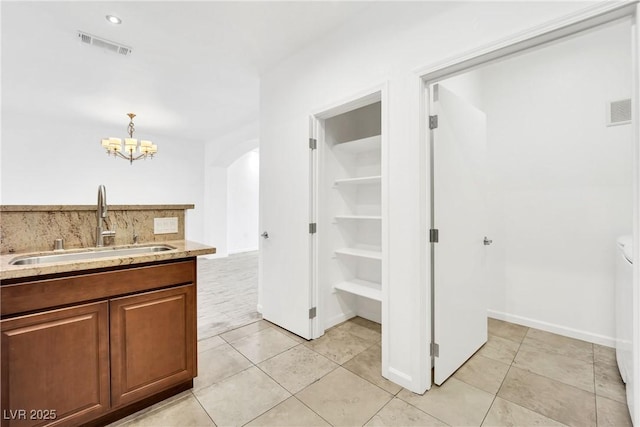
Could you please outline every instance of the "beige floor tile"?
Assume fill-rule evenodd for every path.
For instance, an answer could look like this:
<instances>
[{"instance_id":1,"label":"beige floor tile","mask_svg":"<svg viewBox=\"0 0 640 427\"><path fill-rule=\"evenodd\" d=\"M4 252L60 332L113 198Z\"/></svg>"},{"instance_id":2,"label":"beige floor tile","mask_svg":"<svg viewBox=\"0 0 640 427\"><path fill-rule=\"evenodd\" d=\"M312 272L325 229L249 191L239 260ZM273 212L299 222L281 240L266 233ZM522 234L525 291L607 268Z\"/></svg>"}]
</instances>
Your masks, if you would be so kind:
<instances>
[{"instance_id":1,"label":"beige floor tile","mask_svg":"<svg viewBox=\"0 0 640 427\"><path fill-rule=\"evenodd\" d=\"M508 339L515 342L520 343L526 335L528 328L524 326L514 324L491 318L488 318L488 334L493 335Z\"/></svg>"},{"instance_id":2,"label":"beige floor tile","mask_svg":"<svg viewBox=\"0 0 640 427\"><path fill-rule=\"evenodd\" d=\"M511 340L493 335L489 335L487 343L479 350L477 354L496 360L503 363L510 364L512 363L519 348L520 344Z\"/></svg>"},{"instance_id":3,"label":"beige floor tile","mask_svg":"<svg viewBox=\"0 0 640 427\"><path fill-rule=\"evenodd\" d=\"M608 347L596 344L593 344L594 360L595 364L606 364L618 367L617 366L616 353L616 348Z\"/></svg>"},{"instance_id":4,"label":"beige floor tile","mask_svg":"<svg viewBox=\"0 0 640 427\"><path fill-rule=\"evenodd\" d=\"M259 426L264 427L270 426L277 427L298 427L303 426L307 427L326 426L331 426L327 422L294 397L290 398L279 404L267 412L245 425L255 427Z\"/></svg>"},{"instance_id":5,"label":"beige floor tile","mask_svg":"<svg viewBox=\"0 0 640 427\"><path fill-rule=\"evenodd\" d=\"M512 366L509 371L501 388L498 392L498 396L531 410L568 425L582 427L595 426L596 422L595 403L595 395L581 389Z\"/></svg>"},{"instance_id":6,"label":"beige floor tile","mask_svg":"<svg viewBox=\"0 0 640 427\"><path fill-rule=\"evenodd\" d=\"M626 388L624 382L623 382L617 365L612 365L605 363L600 364L596 363L595 368L595 386L596 394L622 403L626 403Z\"/></svg>"},{"instance_id":7,"label":"beige floor tile","mask_svg":"<svg viewBox=\"0 0 640 427\"><path fill-rule=\"evenodd\" d=\"M111 427L121 426L127 424L129 421L137 419L144 416L149 413L188 397L193 395L190 389L185 391L177 394L166 399L162 401L140 410L128 416L107 425Z\"/></svg>"},{"instance_id":8,"label":"beige floor tile","mask_svg":"<svg viewBox=\"0 0 640 427\"><path fill-rule=\"evenodd\" d=\"M302 345L298 345L286 351L259 364L258 366L282 386L290 392L294 394L338 367L338 365L316 352Z\"/></svg>"},{"instance_id":9,"label":"beige floor tile","mask_svg":"<svg viewBox=\"0 0 640 427\"><path fill-rule=\"evenodd\" d=\"M467 384L455 378L449 378L441 387L434 386L423 395L415 394L405 389L398 394L399 398L429 414L446 423L453 426L479 426L492 403L494 395Z\"/></svg>"},{"instance_id":10,"label":"beige floor tile","mask_svg":"<svg viewBox=\"0 0 640 427\"><path fill-rule=\"evenodd\" d=\"M348 321L337 326L333 329L347 332L360 338L366 341L371 344L379 343L381 340L381 332L366 326L364 326L356 322Z\"/></svg>"},{"instance_id":11,"label":"beige floor tile","mask_svg":"<svg viewBox=\"0 0 640 427\"><path fill-rule=\"evenodd\" d=\"M310 341L304 344L304 345L328 358L333 361L339 364L343 364L372 345L371 341L367 341L343 329L333 328L327 331L323 336L315 340Z\"/></svg>"},{"instance_id":12,"label":"beige floor tile","mask_svg":"<svg viewBox=\"0 0 640 427\"><path fill-rule=\"evenodd\" d=\"M361 426L377 413L385 404L391 400L392 395L343 368L339 367L318 381L303 390L296 395L302 402L334 426Z\"/></svg>"},{"instance_id":13,"label":"beige floor tile","mask_svg":"<svg viewBox=\"0 0 640 427\"><path fill-rule=\"evenodd\" d=\"M269 326L280 332L289 338L297 342L298 343L302 343L307 342L307 340L275 324L268 322L267 322Z\"/></svg>"},{"instance_id":14,"label":"beige floor tile","mask_svg":"<svg viewBox=\"0 0 640 427\"><path fill-rule=\"evenodd\" d=\"M592 393L594 392L594 370L593 363L584 361L578 358L574 358L554 353L550 353L527 344L522 343L513 363L514 367L527 370L554 380L577 387Z\"/></svg>"},{"instance_id":15,"label":"beige floor tile","mask_svg":"<svg viewBox=\"0 0 640 427\"><path fill-rule=\"evenodd\" d=\"M235 374L253 365L252 363L230 345L224 342L224 344L206 351L202 352L198 355L198 375L194 380L194 389L200 389L211 385Z\"/></svg>"},{"instance_id":16,"label":"beige floor tile","mask_svg":"<svg viewBox=\"0 0 640 427\"><path fill-rule=\"evenodd\" d=\"M633 426L626 403L622 403L600 396L596 396L597 416L597 421L598 427L629 427Z\"/></svg>"},{"instance_id":17,"label":"beige floor tile","mask_svg":"<svg viewBox=\"0 0 640 427\"><path fill-rule=\"evenodd\" d=\"M476 354L457 370L454 377L468 384L493 394L497 393L509 369L510 365Z\"/></svg>"},{"instance_id":18,"label":"beige floor tile","mask_svg":"<svg viewBox=\"0 0 640 427\"><path fill-rule=\"evenodd\" d=\"M549 353L553 353L592 363L594 359L593 344L585 341L579 340L532 328L530 328L522 343L527 344L538 349Z\"/></svg>"},{"instance_id":19,"label":"beige floor tile","mask_svg":"<svg viewBox=\"0 0 640 427\"><path fill-rule=\"evenodd\" d=\"M201 353L219 346L227 343L219 336L214 336L209 338L198 341L198 353Z\"/></svg>"},{"instance_id":20,"label":"beige floor tile","mask_svg":"<svg viewBox=\"0 0 640 427\"><path fill-rule=\"evenodd\" d=\"M496 397L482 425L489 427L509 427L528 426L561 427L565 425L555 421L538 413L525 408L509 401Z\"/></svg>"},{"instance_id":21,"label":"beige floor tile","mask_svg":"<svg viewBox=\"0 0 640 427\"><path fill-rule=\"evenodd\" d=\"M343 367L378 386L392 394L397 394L402 388L402 387L382 377L381 372L382 361L381 354L381 346L375 343L373 346L359 354L344 364Z\"/></svg>"},{"instance_id":22,"label":"beige floor tile","mask_svg":"<svg viewBox=\"0 0 640 427\"><path fill-rule=\"evenodd\" d=\"M385 427L383 426L396 427L400 426L407 427L416 427L420 426L431 427L436 427L447 426L446 424L420 410L397 398L394 398L373 417L365 426L372 427Z\"/></svg>"},{"instance_id":23,"label":"beige floor tile","mask_svg":"<svg viewBox=\"0 0 640 427\"><path fill-rule=\"evenodd\" d=\"M372 330L378 333L381 333L381 324L358 316L357 316L353 318L348 321L367 328Z\"/></svg>"},{"instance_id":24,"label":"beige floor tile","mask_svg":"<svg viewBox=\"0 0 640 427\"><path fill-rule=\"evenodd\" d=\"M218 426L237 426L245 424L291 396L288 392L256 367L252 367L209 387L194 392L196 397L207 412Z\"/></svg>"},{"instance_id":25,"label":"beige floor tile","mask_svg":"<svg viewBox=\"0 0 640 427\"><path fill-rule=\"evenodd\" d=\"M184 398L161 407L153 411L144 414L122 425L124 427L154 427L161 426L165 427L210 426L216 426L207 413L198 402L192 394Z\"/></svg>"},{"instance_id":26,"label":"beige floor tile","mask_svg":"<svg viewBox=\"0 0 640 427\"><path fill-rule=\"evenodd\" d=\"M245 326L227 332L220 335L221 338L228 342L232 342L270 326L269 322L263 320L259 320L259 321L251 323Z\"/></svg>"},{"instance_id":27,"label":"beige floor tile","mask_svg":"<svg viewBox=\"0 0 640 427\"><path fill-rule=\"evenodd\" d=\"M283 352L299 344L273 328L267 327L230 343L232 346L255 364L259 363L265 360Z\"/></svg>"}]
</instances>

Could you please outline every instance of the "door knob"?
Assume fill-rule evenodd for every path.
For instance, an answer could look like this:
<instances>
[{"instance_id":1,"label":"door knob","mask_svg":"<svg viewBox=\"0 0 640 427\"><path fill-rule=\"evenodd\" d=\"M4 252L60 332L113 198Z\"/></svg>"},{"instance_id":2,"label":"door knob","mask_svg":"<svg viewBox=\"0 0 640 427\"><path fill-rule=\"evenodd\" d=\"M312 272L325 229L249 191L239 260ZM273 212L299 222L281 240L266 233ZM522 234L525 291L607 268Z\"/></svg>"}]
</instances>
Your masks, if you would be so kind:
<instances>
[{"instance_id":1,"label":"door knob","mask_svg":"<svg viewBox=\"0 0 640 427\"><path fill-rule=\"evenodd\" d=\"M487 246L492 244L492 240L488 239L485 235L483 242L483 244Z\"/></svg>"},{"instance_id":2,"label":"door knob","mask_svg":"<svg viewBox=\"0 0 640 427\"><path fill-rule=\"evenodd\" d=\"M269 235L267 231L266 231L262 233L261 236L262 237L265 239L268 239L269 237Z\"/></svg>"}]
</instances>

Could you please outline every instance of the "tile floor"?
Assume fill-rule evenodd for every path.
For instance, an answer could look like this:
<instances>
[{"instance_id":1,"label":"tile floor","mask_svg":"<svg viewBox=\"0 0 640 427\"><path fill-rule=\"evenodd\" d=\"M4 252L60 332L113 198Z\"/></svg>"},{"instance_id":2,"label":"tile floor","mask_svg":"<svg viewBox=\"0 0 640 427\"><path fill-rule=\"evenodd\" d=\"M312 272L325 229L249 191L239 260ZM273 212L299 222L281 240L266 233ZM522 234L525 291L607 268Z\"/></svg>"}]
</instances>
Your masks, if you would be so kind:
<instances>
[{"instance_id":1,"label":"tile floor","mask_svg":"<svg viewBox=\"0 0 640 427\"><path fill-rule=\"evenodd\" d=\"M198 259L198 293L197 297L198 307L198 338L201 339L214 336L260 319L260 315L256 311L258 296L258 265L259 251L252 251L231 255L225 258L207 259L202 257Z\"/></svg>"},{"instance_id":2,"label":"tile floor","mask_svg":"<svg viewBox=\"0 0 640 427\"><path fill-rule=\"evenodd\" d=\"M380 376L380 326L359 317L330 329L321 339L308 342L263 320L199 341L199 374L193 389L158 404L117 423L126 426L391 426L631 426L625 401L624 387L618 373L612 349L496 320L489 319L489 342L440 387L435 387L423 395L414 394Z\"/></svg>"}]
</instances>

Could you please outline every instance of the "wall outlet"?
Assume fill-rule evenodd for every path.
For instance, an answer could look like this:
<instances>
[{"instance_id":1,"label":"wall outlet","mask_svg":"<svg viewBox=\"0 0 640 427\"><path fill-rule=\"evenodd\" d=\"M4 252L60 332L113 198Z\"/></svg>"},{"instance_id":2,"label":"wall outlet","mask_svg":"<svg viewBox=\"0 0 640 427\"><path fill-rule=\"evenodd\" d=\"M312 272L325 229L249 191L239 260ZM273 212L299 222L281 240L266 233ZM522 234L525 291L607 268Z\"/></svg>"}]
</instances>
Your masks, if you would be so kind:
<instances>
[{"instance_id":1,"label":"wall outlet","mask_svg":"<svg viewBox=\"0 0 640 427\"><path fill-rule=\"evenodd\" d=\"M154 218L154 234L169 234L178 232L178 217L168 217L166 218Z\"/></svg>"}]
</instances>

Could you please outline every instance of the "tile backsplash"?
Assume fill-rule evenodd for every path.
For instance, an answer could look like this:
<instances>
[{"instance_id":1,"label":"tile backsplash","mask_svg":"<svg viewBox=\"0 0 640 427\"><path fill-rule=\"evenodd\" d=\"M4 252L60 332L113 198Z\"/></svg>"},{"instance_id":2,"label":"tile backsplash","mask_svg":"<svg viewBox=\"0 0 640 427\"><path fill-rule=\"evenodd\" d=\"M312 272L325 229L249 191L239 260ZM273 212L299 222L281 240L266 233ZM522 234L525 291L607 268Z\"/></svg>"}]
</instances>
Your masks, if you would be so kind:
<instances>
[{"instance_id":1,"label":"tile backsplash","mask_svg":"<svg viewBox=\"0 0 640 427\"><path fill-rule=\"evenodd\" d=\"M53 250L55 239L64 238L64 249L91 247L95 246L97 221L96 216L96 206L74 205L5 205L0 207L0 254L46 251ZM185 210L193 209L194 205L112 205L108 209L104 230L116 230L115 238L105 238L105 246L134 244L134 233L138 236L138 243L144 244L158 241L181 240L185 239ZM154 218L165 218L168 217L178 217L178 233L154 235Z\"/></svg>"}]
</instances>

